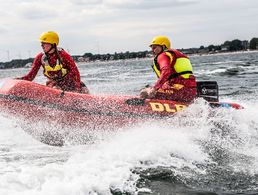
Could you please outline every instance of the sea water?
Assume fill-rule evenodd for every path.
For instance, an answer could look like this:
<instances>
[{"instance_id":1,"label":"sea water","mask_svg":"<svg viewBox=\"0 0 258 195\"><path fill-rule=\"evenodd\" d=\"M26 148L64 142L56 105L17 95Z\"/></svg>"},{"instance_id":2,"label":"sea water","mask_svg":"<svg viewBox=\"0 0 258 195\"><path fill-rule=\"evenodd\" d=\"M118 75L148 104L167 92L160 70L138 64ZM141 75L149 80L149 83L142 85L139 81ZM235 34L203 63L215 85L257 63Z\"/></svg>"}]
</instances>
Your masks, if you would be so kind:
<instances>
[{"instance_id":1,"label":"sea water","mask_svg":"<svg viewBox=\"0 0 258 195\"><path fill-rule=\"evenodd\" d=\"M203 100L198 100L187 109L164 122L141 123L131 128L126 128L113 132L104 133L95 132L93 138L90 142L82 144L72 142L62 147L55 147L44 144L36 140L25 131L18 119L10 118L7 113L0 110L0 194L11 195L21 194L32 195L82 195L135 194L177 194L181 195L192 194L258 194L258 102L257 98L258 90L258 52L221 54L190 57L198 80L217 80L220 90L220 101L239 103L246 108L242 110L224 109L217 109L211 114L207 105ZM77 64L83 80L93 94L132 95L139 95L139 90L148 84L153 84L156 79L151 69L151 59L134 59L134 60L99 62L83 63ZM28 68L0 70L0 78L9 77L13 78L22 76L28 72ZM35 81L44 85L45 80L41 69ZM82 132L86 129L78 129L77 132ZM35 124L33 128L37 129L39 124Z\"/></svg>"}]
</instances>

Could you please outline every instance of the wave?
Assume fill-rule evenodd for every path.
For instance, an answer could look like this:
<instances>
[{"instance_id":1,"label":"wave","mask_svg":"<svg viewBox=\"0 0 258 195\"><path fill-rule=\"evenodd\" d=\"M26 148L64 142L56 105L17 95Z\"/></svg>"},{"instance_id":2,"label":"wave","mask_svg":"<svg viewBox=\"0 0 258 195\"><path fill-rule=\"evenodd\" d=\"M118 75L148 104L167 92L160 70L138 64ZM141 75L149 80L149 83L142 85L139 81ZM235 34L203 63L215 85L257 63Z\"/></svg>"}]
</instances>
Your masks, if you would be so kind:
<instances>
[{"instance_id":1,"label":"wave","mask_svg":"<svg viewBox=\"0 0 258 195\"><path fill-rule=\"evenodd\" d=\"M221 186L220 190L233 193L258 190L255 183L258 172L257 152L258 146L258 123L256 119L258 104L247 104L245 110L218 109L211 113L204 100L198 100L186 110L173 117L162 122L139 124L132 128L127 128L107 133L96 141L85 145L67 145L58 149L38 143L31 147L32 138L22 140L20 150L23 157L22 164L16 158L15 169L9 169L5 167L0 179L1 183L1 192L10 192L7 182L13 183L12 192L24 194L61 194L65 192L71 194L87 194L94 193L99 194L124 193L133 194L141 192L159 192L173 190L169 187L162 189L166 181L172 184L173 189L178 189L183 186L190 190L202 189L211 192L217 191L216 186ZM11 127L11 131L15 132L18 137L13 137L13 142L17 142L23 133L16 127ZM0 128L10 129L11 121ZM54 154L48 158L46 155L50 149ZM29 148L35 148L31 153L27 153ZM45 166L40 166L38 159L42 159L41 164ZM30 159L30 154L36 157ZM16 150L11 146L9 150ZM161 185L157 186L160 181Z\"/></svg>"}]
</instances>

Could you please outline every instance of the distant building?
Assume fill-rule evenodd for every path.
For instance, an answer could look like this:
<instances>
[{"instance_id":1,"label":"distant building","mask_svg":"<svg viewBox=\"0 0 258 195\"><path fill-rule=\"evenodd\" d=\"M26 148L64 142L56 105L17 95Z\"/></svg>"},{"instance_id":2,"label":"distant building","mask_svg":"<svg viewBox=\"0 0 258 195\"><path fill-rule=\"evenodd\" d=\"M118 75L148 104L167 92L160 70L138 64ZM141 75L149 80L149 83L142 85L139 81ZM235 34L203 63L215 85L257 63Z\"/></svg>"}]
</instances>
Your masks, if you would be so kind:
<instances>
[{"instance_id":1,"label":"distant building","mask_svg":"<svg viewBox=\"0 0 258 195\"><path fill-rule=\"evenodd\" d=\"M79 62L89 62L90 60L90 58L88 57L81 57L83 56L77 58L78 63Z\"/></svg>"},{"instance_id":2,"label":"distant building","mask_svg":"<svg viewBox=\"0 0 258 195\"><path fill-rule=\"evenodd\" d=\"M245 40L241 42L241 44L243 48L243 50L247 50L249 47L249 41Z\"/></svg>"},{"instance_id":3,"label":"distant building","mask_svg":"<svg viewBox=\"0 0 258 195\"><path fill-rule=\"evenodd\" d=\"M205 49L199 49L198 53L203 54L209 53L209 49L207 48L203 48Z\"/></svg>"},{"instance_id":4,"label":"distant building","mask_svg":"<svg viewBox=\"0 0 258 195\"><path fill-rule=\"evenodd\" d=\"M32 62L27 62L29 63L26 63L24 67L26 68L30 68L32 66Z\"/></svg>"},{"instance_id":5,"label":"distant building","mask_svg":"<svg viewBox=\"0 0 258 195\"><path fill-rule=\"evenodd\" d=\"M178 49L178 50L187 55L199 53L198 52L199 49L195 48L190 48L188 49Z\"/></svg>"},{"instance_id":6,"label":"distant building","mask_svg":"<svg viewBox=\"0 0 258 195\"><path fill-rule=\"evenodd\" d=\"M221 51L229 51L229 46L227 45L222 45L221 47Z\"/></svg>"}]
</instances>

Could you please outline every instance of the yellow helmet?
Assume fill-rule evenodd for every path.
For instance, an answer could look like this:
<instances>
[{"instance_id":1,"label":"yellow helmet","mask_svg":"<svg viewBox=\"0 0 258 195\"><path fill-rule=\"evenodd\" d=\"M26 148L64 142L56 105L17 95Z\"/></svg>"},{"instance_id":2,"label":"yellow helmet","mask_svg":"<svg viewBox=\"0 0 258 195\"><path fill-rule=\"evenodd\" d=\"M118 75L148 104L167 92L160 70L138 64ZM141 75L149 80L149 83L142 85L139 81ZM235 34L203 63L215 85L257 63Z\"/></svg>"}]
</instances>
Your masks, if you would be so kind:
<instances>
[{"instance_id":1,"label":"yellow helmet","mask_svg":"<svg viewBox=\"0 0 258 195\"><path fill-rule=\"evenodd\" d=\"M39 38L40 42L48 43L53 44L54 44L58 45L59 41L59 37L57 33L53 31L47 31L49 32L45 32L41 34Z\"/></svg>"},{"instance_id":2,"label":"yellow helmet","mask_svg":"<svg viewBox=\"0 0 258 195\"><path fill-rule=\"evenodd\" d=\"M165 36L157 36L155 37L154 37L150 45L150 46L152 45L156 45L165 46L166 48L170 48L171 44L170 45L170 40Z\"/></svg>"}]
</instances>

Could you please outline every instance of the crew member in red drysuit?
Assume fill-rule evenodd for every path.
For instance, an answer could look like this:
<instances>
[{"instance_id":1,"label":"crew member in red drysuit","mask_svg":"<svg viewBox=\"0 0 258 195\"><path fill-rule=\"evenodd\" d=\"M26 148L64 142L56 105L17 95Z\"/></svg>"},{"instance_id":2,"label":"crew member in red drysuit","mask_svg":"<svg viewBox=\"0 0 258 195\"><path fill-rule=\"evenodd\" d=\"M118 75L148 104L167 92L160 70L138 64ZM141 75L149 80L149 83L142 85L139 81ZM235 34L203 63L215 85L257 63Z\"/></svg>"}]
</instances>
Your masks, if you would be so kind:
<instances>
[{"instance_id":1,"label":"crew member in red drysuit","mask_svg":"<svg viewBox=\"0 0 258 195\"><path fill-rule=\"evenodd\" d=\"M89 93L89 91L83 82L81 82L80 75L79 71L74 61L70 55L63 49L57 47L59 40L58 34L52 31L49 31L44 33L40 36L40 40L43 51L36 56L33 63L32 68L27 75L20 78L20 79L32 81L36 76L41 66L43 67L44 71L43 70L44 75L49 79L45 84L49 87L60 89L66 91L70 91L82 93Z\"/></svg>"},{"instance_id":2,"label":"crew member in red drysuit","mask_svg":"<svg viewBox=\"0 0 258 195\"><path fill-rule=\"evenodd\" d=\"M153 69L157 75L158 79L153 87L148 87L142 90L140 94L141 98L145 98L164 99L185 102L189 102L193 101L196 96L196 80L194 75L193 75L191 62L187 56L177 50L170 48L170 42L168 38L164 36L156 36L152 41L150 45L154 56L153 65Z\"/></svg>"}]
</instances>

